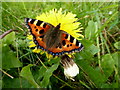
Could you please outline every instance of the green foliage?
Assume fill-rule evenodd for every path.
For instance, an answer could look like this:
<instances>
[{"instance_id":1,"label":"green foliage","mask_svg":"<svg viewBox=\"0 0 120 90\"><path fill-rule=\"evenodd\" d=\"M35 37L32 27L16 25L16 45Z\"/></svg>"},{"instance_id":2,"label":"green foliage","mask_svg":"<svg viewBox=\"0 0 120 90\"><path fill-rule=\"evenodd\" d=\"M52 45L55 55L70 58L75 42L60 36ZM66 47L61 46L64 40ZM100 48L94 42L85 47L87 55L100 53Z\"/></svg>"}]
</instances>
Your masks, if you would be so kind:
<instances>
[{"instance_id":1,"label":"green foliage","mask_svg":"<svg viewBox=\"0 0 120 90\"><path fill-rule=\"evenodd\" d=\"M118 59L120 55L120 39L119 37L120 27L118 24L118 15L117 17L118 11L118 6L117 2L61 2L18 2L20 3L14 2L2 2L2 33L10 29L14 29L16 30L10 33L0 40L0 50L2 50L0 56L2 63L0 62L1 71L3 72L0 82L2 85L0 84L3 88L50 88L55 89L62 88L60 89L66 88L70 89L72 88L79 89L83 89L88 88L86 89L99 88L118 88L120 80L120 72L117 71L120 70ZM76 17L79 18L79 23L80 21L83 28L84 28L82 34L86 37L80 41L83 44L84 48L81 52L73 54L75 56L74 60L80 69L80 73L75 78L74 82L70 80L66 80L63 72L63 68L60 64L60 58L52 58L49 61L44 53L43 55L34 53L32 51L28 46L28 40L26 39L28 32L27 28L25 26L24 18L28 17L29 18L34 18L44 12L51 10L51 9L55 8L59 9L60 8L67 12L71 12L77 15ZM15 78L10 78L9 74L10 75Z\"/></svg>"},{"instance_id":2,"label":"green foliage","mask_svg":"<svg viewBox=\"0 0 120 90\"><path fill-rule=\"evenodd\" d=\"M88 24L87 28L86 26L85 35L86 39L93 40L97 37L96 34L97 30L98 32L97 28L98 30L97 25L98 27L97 22L89 21Z\"/></svg>"},{"instance_id":3,"label":"green foliage","mask_svg":"<svg viewBox=\"0 0 120 90\"><path fill-rule=\"evenodd\" d=\"M40 86L42 86L42 88L46 88L49 83L49 80L52 75L53 71L57 69L59 64L60 63L57 63L53 65L44 72L43 79L40 83Z\"/></svg>"},{"instance_id":4,"label":"green foliage","mask_svg":"<svg viewBox=\"0 0 120 90\"><path fill-rule=\"evenodd\" d=\"M113 71L115 66L115 62L111 55L109 54L107 54L102 57L101 66L103 70L105 75L108 77L110 76Z\"/></svg>"},{"instance_id":5,"label":"green foliage","mask_svg":"<svg viewBox=\"0 0 120 90\"><path fill-rule=\"evenodd\" d=\"M16 78L12 79L8 77L7 77L3 78L4 83L3 81L2 83L2 87L7 88L33 88L33 85L32 87L30 83L29 85L29 83L26 79L22 78Z\"/></svg>"},{"instance_id":6,"label":"green foliage","mask_svg":"<svg viewBox=\"0 0 120 90\"><path fill-rule=\"evenodd\" d=\"M28 80L29 84L30 82L32 86L33 84L34 88L39 88L41 87L35 82L35 81L30 70L30 67L34 65L30 64L29 65L22 68L20 75L21 76Z\"/></svg>"},{"instance_id":7,"label":"green foliage","mask_svg":"<svg viewBox=\"0 0 120 90\"><path fill-rule=\"evenodd\" d=\"M16 54L11 50L9 46L13 43L16 44L14 43L15 39L15 33L13 32L8 35L2 40L1 39L2 43L0 45L2 47L0 47L2 51L2 55L1 53L0 58L1 56L3 61L2 62L2 68L4 69L8 69L12 68L21 67L22 65L22 64L16 56Z\"/></svg>"},{"instance_id":8,"label":"green foliage","mask_svg":"<svg viewBox=\"0 0 120 90\"><path fill-rule=\"evenodd\" d=\"M117 41L114 45L116 49L120 49L120 40L118 43Z\"/></svg>"}]
</instances>

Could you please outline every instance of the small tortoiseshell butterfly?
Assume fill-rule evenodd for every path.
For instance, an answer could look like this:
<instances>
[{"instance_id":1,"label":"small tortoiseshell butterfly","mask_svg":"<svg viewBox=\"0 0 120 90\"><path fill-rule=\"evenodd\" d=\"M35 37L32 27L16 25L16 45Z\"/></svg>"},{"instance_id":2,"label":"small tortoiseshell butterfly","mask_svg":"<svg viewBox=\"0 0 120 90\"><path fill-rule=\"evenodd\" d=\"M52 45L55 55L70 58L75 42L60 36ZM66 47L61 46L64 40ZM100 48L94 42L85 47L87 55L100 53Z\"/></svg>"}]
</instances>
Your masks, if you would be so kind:
<instances>
[{"instance_id":1,"label":"small tortoiseshell butterfly","mask_svg":"<svg viewBox=\"0 0 120 90\"><path fill-rule=\"evenodd\" d=\"M78 52L82 50L83 49L83 45L76 39L72 36L70 35L66 32L62 30L60 30L60 24L59 24L56 26L54 26L46 22L34 19L29 18L25 18L26 25L27 25L30 30L30 31L33 36L34 43L36 44L37 48L41 49L48 52L50 54L54 56L59 56L64 54L65 53L69 53Z\"/></svg>"}]
</instances>

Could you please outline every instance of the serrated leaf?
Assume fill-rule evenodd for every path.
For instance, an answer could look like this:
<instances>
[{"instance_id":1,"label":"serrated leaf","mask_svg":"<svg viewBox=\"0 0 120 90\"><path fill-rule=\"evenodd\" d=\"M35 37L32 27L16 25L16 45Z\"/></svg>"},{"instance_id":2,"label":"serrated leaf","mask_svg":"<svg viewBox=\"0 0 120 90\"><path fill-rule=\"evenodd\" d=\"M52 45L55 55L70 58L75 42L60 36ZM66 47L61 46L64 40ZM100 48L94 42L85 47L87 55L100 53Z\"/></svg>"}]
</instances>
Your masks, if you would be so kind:
<instances>
[{"instance_id":1,"label":"serrated leaf","mask_svg":"<svg viewBox=\"0 0 120 90\"><path fill-rule=\"evenodd\" d=\"M30 70L30 67L34 66L31 64L28 65L22 68L21 73L20 71L20 76L21 76L27 80L28 80L29 83L35 87L33 88L40 88L40 86L36 83Z\"/></svg>"},{"instance_id":2,"label":"serrated leaf","mask_svg":"<svg viewBox=\"0 0 120 90\"><path fill-rule=\"evenodd\" d=\"M57 63L53 65L51 65L53 66L49 68L45 71L47 72L44 72L44 76L42 82L41 80L40 84L42 87L43 88L44 88L49 84L50 78L52 75L53 71L57 69L59 64L59 62ZM57 59L56 58L56 60L57 60Z\"/></svg>"},{"instance_id":3,"label":"serrated leaf","mask_svg":"<svg viewBox=\"0 0 120 90\"><path fill-rule=\"evenodd\" d=\"M7 45L4 45L2 48L2 55L1 53L0 57L2 57L2 68L4 69L15 68L23 66L22 65L22 64L16 56L16 54L11 50L10 49ZM0 46L0 48L1 48L1 47Z\"/></svg>"}]
</instances>

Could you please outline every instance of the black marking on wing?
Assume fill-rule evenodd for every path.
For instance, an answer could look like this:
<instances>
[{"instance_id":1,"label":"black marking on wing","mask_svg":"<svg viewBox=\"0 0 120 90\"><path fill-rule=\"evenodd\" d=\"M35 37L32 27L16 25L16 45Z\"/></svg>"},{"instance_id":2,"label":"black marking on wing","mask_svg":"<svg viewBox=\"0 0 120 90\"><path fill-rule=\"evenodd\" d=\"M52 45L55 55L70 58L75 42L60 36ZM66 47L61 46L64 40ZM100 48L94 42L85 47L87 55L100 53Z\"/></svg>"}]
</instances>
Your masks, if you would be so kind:
<instances>
[{"instance_id":1,"label":"black marking on wing","mask_svg":"<svg viewBox=\"0 0 120 90\"><path fill-rule=\"evenodd\" d=\"M43 29L39 31L39 34L43 34L44 33L44 29Z\"/></svg>"},{"instance_id":2,"label":"black marking on wing","mask_svg":"<svg viewBox=\"0 0 120 90\"><path fill-rule=\"evenodd\" d=\"M44 22L39 20L38 20L36 24L38 26L39 26Z\"/></svg>"},{"instance_id":3,"label":"black marking on wing","mask_svg":"<svg viewBox=\"0 0 120 90\"><path fill-rule=\"evenodd\" d=\"M70 42L73 43L74 37L73 38L70 34Z\"/></svg>"}]
</instances>

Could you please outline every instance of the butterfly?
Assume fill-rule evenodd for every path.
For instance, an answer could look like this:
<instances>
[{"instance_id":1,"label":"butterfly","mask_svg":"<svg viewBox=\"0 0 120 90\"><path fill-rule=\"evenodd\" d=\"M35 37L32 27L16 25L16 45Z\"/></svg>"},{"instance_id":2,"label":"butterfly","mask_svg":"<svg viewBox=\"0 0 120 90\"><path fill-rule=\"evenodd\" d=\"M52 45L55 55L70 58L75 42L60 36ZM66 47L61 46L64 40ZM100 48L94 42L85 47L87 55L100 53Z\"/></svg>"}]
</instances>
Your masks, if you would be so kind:
<instances>
[{"instance_id":1,"label":"butterfly","mask_svg":"<svg viewBox=\"0 0 120 90\"><path fill-rule=\"evenodd\" d=\"M28 29L30 29L30 31L33 37L33 40L36 45L38 49L41 49L48 52L50 54L54 56L59 56L64 54L67 53L79 52L80 51L83 49L83 45L76 39L72 36L66 32L62 30L60 30L61 23L60 25L60 23L56 26L51 25L51 24L40 20L28 18L25 18L26 26L27 24Z\"/></svg>"}]
</instances>

